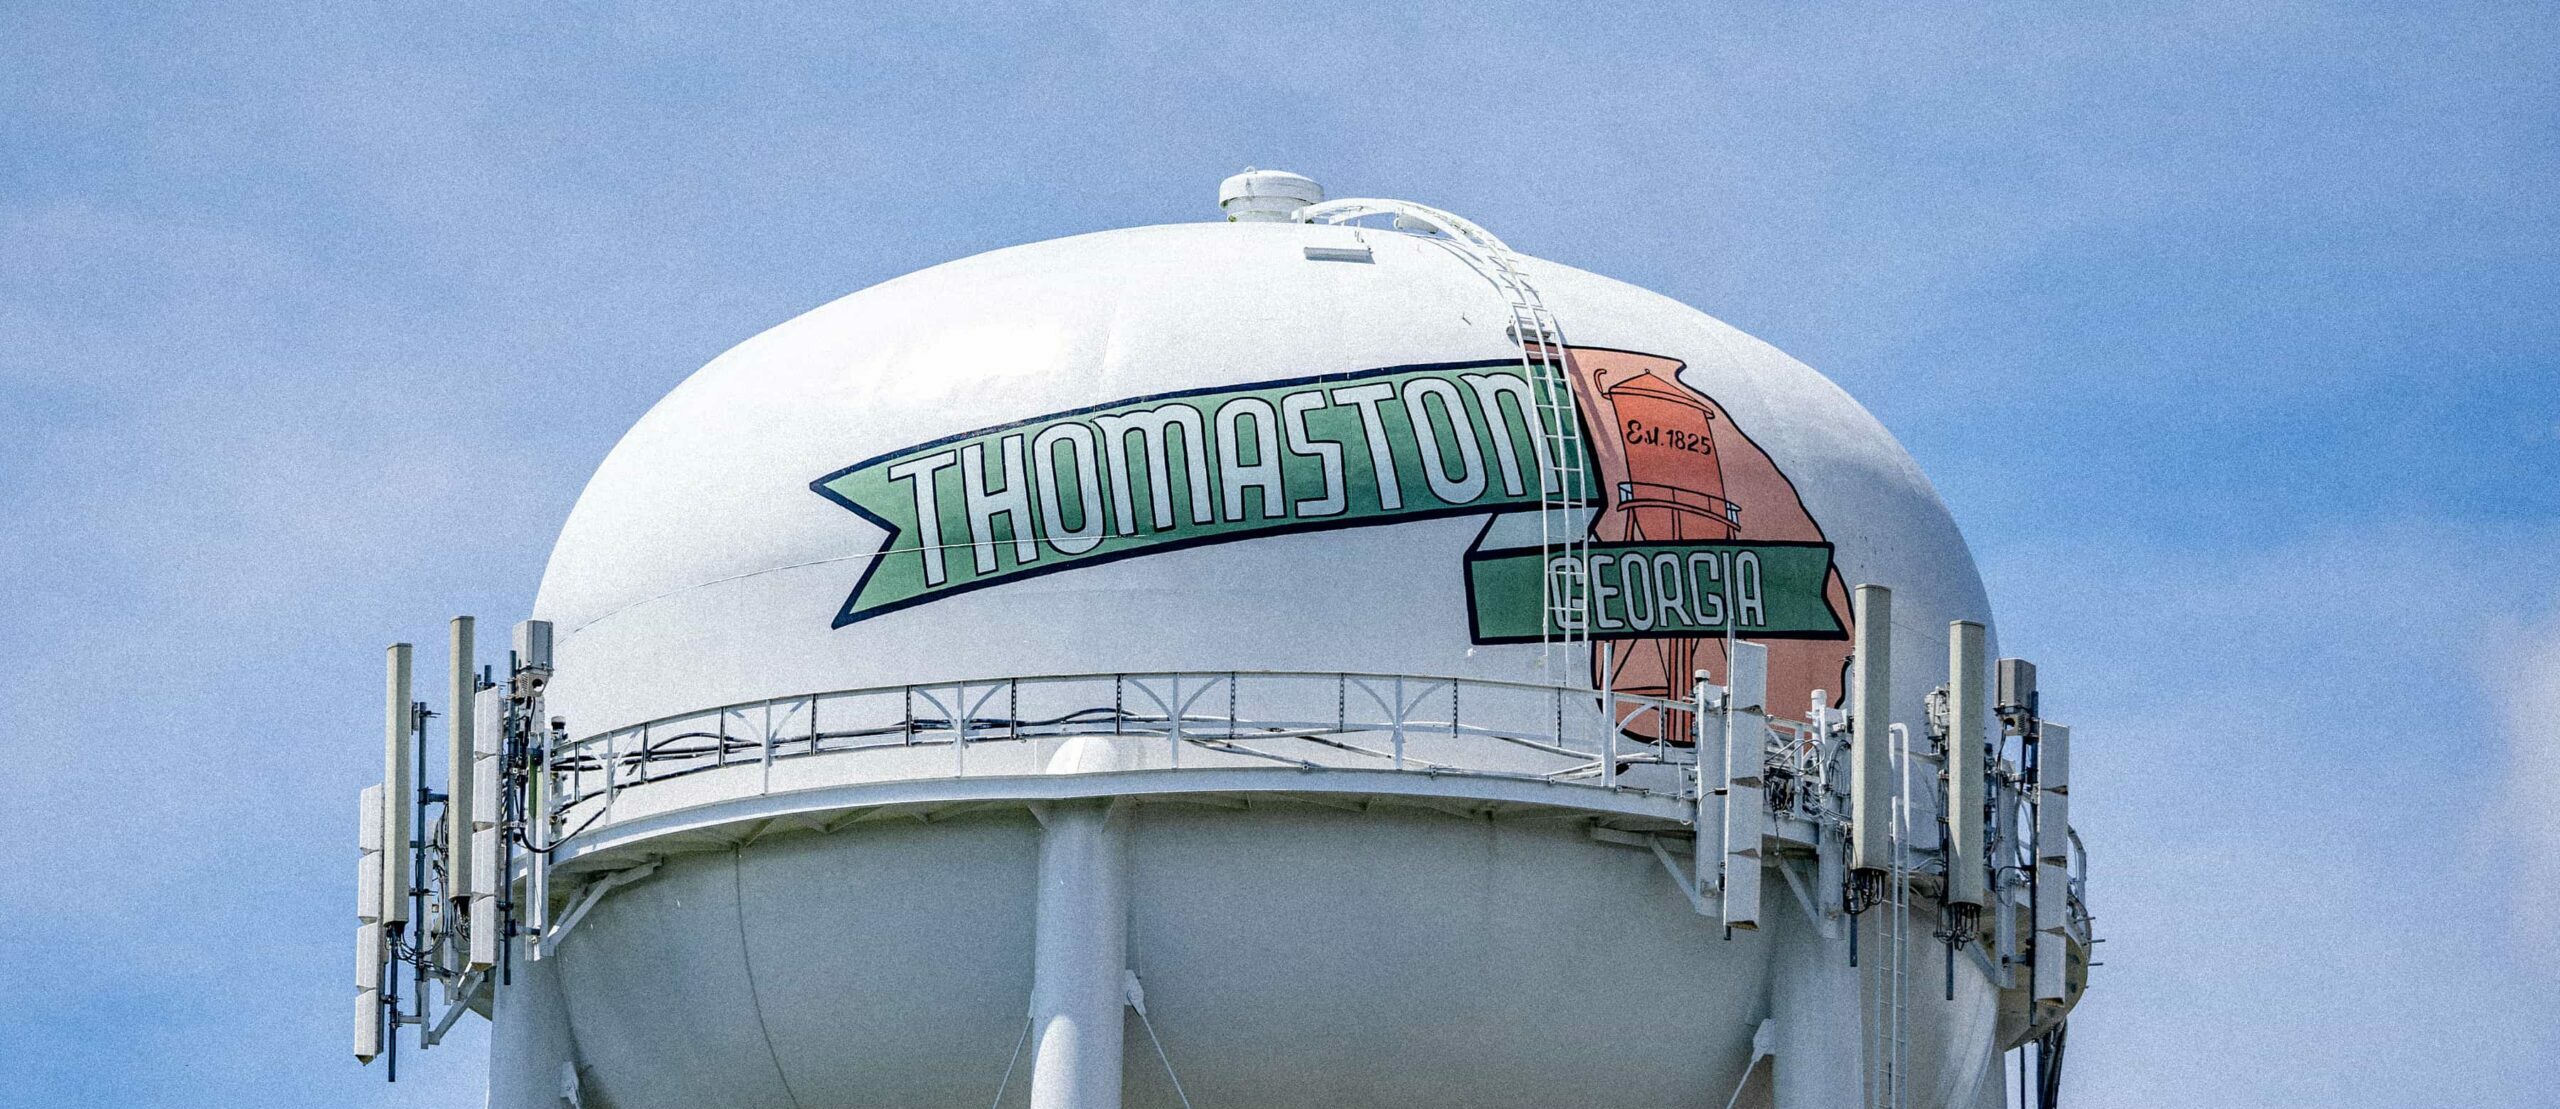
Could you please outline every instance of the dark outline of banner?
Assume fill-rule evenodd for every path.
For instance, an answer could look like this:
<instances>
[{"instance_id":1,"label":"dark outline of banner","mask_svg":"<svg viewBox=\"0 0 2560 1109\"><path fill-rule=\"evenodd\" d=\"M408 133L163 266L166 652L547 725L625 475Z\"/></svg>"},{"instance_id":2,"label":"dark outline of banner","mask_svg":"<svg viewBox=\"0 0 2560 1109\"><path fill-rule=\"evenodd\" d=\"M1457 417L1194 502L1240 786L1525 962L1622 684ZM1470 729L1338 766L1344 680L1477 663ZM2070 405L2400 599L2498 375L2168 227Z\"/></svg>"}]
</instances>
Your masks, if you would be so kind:
<instances>
[{"instance_id":1,"label":"dark outline of banner","mask_svg":"<svg viewBox=\"0 0 2560 1109\"><path fill-rule=\"evenodd\" d=\"M808 483L812 491L888 533L830 624L833 631L865 620L985 588L1064 571L1184 549L1277 536L1390 525L1478 514L1493 516L1520 510L1518 506L1451 506L1379 517L1317 522L1237 535L1220 534L1163 540L1108 554L1089 556L972 581L855 613L852 608L904 532L901 528L827 487L830 483L868 467L949 444L1015 429L1127 406L1248 390L1353 381L1383 375L1523 366L1518 358L1404 364L1277 380L1223 384L1116 399L1076 409L1038 415L961 432L885 452L833 471ZM1583 450L1582 467L1596 472L1587 426L1572 429ZM1475 616L1470 602L1471 631Z\"/></svg>"}]
</instances>

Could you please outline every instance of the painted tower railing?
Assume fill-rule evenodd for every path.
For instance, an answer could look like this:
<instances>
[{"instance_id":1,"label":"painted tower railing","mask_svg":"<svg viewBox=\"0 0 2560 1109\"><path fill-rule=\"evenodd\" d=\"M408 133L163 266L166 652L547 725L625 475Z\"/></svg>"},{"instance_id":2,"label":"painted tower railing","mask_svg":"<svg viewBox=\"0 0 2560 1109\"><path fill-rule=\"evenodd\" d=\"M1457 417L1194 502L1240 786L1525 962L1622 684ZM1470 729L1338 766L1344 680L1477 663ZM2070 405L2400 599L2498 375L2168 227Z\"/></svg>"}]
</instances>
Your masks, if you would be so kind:
<instances>
[{"instance_id":1,"label":"painted tower railing","mask_svg":"<svg viewBox=\"0 0 2560 1109\"><path fill-rule=\"evenodd\" d=\"M1694 763L1690 703L1579 688L1463 678L1343 672L1198 671L1030 676L840 690L773 698L675 714L570 740L548 757L564 811L627 787L729 768L864 751L946 752L940 764L918 763L904 775L957 777L1033 773L1070 737L1108 737L1125 742L1146 769L1263 766L1314 771L1330 769L1397 770L1440 776L1488 776L1684 796L1691 778L1678 769Z\"/></svg>"},{"instance_id":2,"label":"painted tower railing","mask_svg":"<svg viewBox=\"0 0 2560 1109\"><path fill-rule=\"evenodd\" d=\"M653 821L717 822L730 802L830 805L827 790L888 785L951 802L1002 794L1002 778L1073 787L1062 775L1133 772L1153 785L1120 780L1111 790L1396 793L1588 810L1595 834L1652 850L1697 910L1735 931L1759 926L1763 876L1772 872L1824 929L1883 904L1897 921L1924 897L1945 906L1949 965L1968 945L2003 989L2025 992L2029 1029L2056 1036L2092 944L2085 854L2067 820L2069 730L2036 717L2032 667L2004 659L1990 713L1999 733L1966 735L1933 710L1924 751L1914 730L1894 723L1882 809L1860 801L1857 743L1874 733L1819 691L1801 721L1775 715L1766 701L1768 650L1750 641L1732 643L1733 685L1699 684L1682 700L1577 686L1405 674L1237 670L1020 676L813 692L704 708L577 736L544 703L551 671L549 625L525 621L503 682L454 667L447 791L426 787L426 705L410 700L409 647L392 649L386 730L386 784L365 791L359 919L357 1055L386 1053L400 1025L418 1025L429 1046L506 975L519 937L527 958L542 959L598 898L653 865L642 858L577 868L555 895L554 864L578 857L591 840L651 836ZM1850 849L1862 818L1892 831L1892 861L1882 887L1864 881ZM1981 912L1958 914L1965 859L1983 865ZM1969 749L1977 793L1951 789ZM468 619L455 622L455 659L471 658ZM1891 965L1907 964L1900 925L1889 931ZM428 1004L429 978L446 987L441 1013ZM1980 797L1984 820L1965 820L1964 797Z\"/></svg>"}]
</instances>

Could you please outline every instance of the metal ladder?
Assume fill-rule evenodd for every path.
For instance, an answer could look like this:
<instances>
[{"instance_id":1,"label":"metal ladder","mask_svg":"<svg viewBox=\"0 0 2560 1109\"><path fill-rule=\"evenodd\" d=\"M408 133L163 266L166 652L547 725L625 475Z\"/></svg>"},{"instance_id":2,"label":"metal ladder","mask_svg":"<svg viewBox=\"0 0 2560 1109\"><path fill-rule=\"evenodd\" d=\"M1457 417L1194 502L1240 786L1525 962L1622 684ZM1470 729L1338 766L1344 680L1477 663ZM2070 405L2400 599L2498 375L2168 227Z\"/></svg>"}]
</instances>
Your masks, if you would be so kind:
<instances>
[{"instance_id":1,"label":"metal ladder","mask_svg":"<svg viewBox=\"0 0 2560 1109\"><path fill-rule=\"evenodd\" d=\"M1883 1004L1877 1018L1875 1079L1870 1089L1871 1109L1905 1109L1909 1104L1908 1080L1910 1039L1909 1010L1910 934L1913 812L1908 728L1896 725L1891 729L1893 758L1899 782L1893 797L1890 830L1890 869L1888 876L1886 955L1884 962Z\"/></svg>"},{"instance_id":2,"label":"metal ladder","mask_svg":"<svg viewBox=\"0 0 2560 1109\"><path fill-rule=\"evenodd\" d=\"M1536 397L1545 464L1540 487L1541 561L1548 616L1540 622L1543 657L1549 660L1551 680L1562 679L1557 660L1567 667L1589 645L1590 612L1587 583L1590 528L1575 518L1575 508L1595 502L1589 468L1581 464L1579 413L1571 385L1560 331L1534 290L1523 279L1510 305L1513 319L1511 333L1522 352L1523 365Z\"/></svg>"},{"instance_id":3,"label":"metal ladder","mask_svg":"<svg viewBox=\"0 0 2560 1109\"><path fill-rule=\"evenodd\" d=\"M1541 622L1541 652L1550 680L1563 685L1589 655L1589 595L1585 583L1589 553L1589 526L1576 518L1576 509L1597 503L1594 477L1585 464L1577 402L1572 391L1561 328L1507 244L1478 225L1446 211L1408 201L1372 198L1345 198L1299 208L1295 219L1307 223L1350 224L1369 217L1390 216L1398 230L1423 229L1469 264L1503 296L1510 319L1507 335L1516 347L1535 400L1541 468L1539 514L1546 617ZM1584 675L1596 684L1600 675Z\"/></svg>"}]
</instances>

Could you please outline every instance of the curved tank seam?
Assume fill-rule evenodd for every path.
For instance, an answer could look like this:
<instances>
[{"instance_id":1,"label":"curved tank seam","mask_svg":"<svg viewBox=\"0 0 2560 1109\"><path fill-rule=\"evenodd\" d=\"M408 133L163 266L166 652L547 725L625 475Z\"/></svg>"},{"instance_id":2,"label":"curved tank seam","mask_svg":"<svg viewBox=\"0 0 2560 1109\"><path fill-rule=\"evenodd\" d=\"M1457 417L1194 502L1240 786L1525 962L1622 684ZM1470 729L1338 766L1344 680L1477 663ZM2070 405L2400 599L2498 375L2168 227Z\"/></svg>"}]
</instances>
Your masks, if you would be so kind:
<instances>
[{"instance_id":1,"label":"curved tank seam","mask_svg":"<svg viewBox=\"0 0 2560 1109\"><path fill-rule=\"evenodd\" d=\"M742 965L749 988L751 1005L757 1019L759 1034L765 1045L779 1081L793 1109L803 1109L779 1058L778 1050L772 1042L761 1004L760 992L753 969L744 920L742 881L742 848L733 848L733 910L737 918Z\"/></svg>"},{"instance_id":2,"label":"curved tank seam","mask_svg":"<svg viewBox=\"0 0 2560 1109\"><path fill-rule=\"evenodd\" d=\"M837 562L878 557L882 552L874 552L834 556L748 571L706 581L685 585L620 605L609 611L568 629L574 634L619 615L626 611L691 591L763 575ZM971 546L967 544L950 545L945 546Z\"/></svg>"}]
</instances>

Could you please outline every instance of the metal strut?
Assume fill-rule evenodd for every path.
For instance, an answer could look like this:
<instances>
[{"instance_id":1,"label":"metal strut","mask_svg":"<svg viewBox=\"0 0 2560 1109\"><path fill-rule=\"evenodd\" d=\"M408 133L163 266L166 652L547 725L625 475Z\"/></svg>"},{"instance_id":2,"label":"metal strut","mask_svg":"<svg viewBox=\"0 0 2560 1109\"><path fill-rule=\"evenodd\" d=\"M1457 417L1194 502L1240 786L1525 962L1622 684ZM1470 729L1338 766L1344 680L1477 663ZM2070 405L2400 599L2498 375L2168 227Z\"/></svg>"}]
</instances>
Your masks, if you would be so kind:
<instances>
[{"instance_id":1,"label":"metal strut","mask_svg":"<svg viewBox=\"0 0 2560 1109\"><path fill-rule=\"evenodd\" d=\"M1128 1005L1139 1017L1171 1084L1177 1100L1183 1109L1192 1109L1173 1064L1154 1028L1146 1007L1143 985L1134 971L1124 970L1124 990Z\"/></svg>"},{"instance_id":2,"label":"metal strut","mask_svg":"<svg viewBox=\"0 0 2560 1109\"><path fill-rule=\"evenodd\" d=\"M1378 216L1391 216L1396 230L1421 230L1464 260L1503 297L1510 320L1507 334L1518 350L1524 374L1531 385L1539 424L1536 446L1541 474L1539 515L1546 602L1540 642L1550 681L1564 684L1579 663L1596 685L1584 661L1590 646L1589 592L1585 586L1589 554L1589 527L1576 511L1596 502L1592 473L1584 463L1577 403L1571 386L1562 330L1511 249L1491 232L1453 213L1408 201L1372 198L1344 198L1300 208L1294 218L1306 223L1347 224Z\"/></svg>"}]
</instances>

